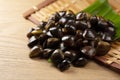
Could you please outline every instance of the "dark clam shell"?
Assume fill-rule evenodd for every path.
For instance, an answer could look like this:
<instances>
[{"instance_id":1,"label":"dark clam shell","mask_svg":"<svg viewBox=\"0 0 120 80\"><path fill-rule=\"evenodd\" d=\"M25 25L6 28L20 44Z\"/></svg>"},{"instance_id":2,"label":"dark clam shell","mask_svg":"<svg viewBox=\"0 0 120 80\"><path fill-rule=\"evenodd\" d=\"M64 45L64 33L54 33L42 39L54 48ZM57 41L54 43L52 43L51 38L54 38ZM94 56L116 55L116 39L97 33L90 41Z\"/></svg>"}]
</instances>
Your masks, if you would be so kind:
<instances>
[{"instance_id":1,"label":"dark clam shell","mask_svg":"<svg viewBox=\"0 0 120 80\"><path fill-rule=\"evenodd\" d=\"M66 11L59 11L58 13L62 18L66 13Z\"/></svg>"},{"instance_id":2,"label":"dark clam shell","mask_svg":"<svg viewBox=\"0 0 120 80\"><path fill-rule=\"evenodd\" d=\"M44 43L44 48L57 48L59 46L60 40L57 38L48 38Z\"/></svg>"},{"instance_id":3,"label":"dark clam shell","mask_svg":"<svg viewBox=\"0 0 120 80\"><path fill-rule=\"evenodd\" d=\"M97 35L95 31L91 29L86 29L83 33L83 37L88 40L95 40L95 39Z\"/></svg>"},{"instance_id":4,"label":"dark clam shell","mask_svg":"<svg viewBox=\"0 0 120 80\"><path fill-rule=\"evenodd\" d=\"M62 29L57 27L53 27L49 29L50 32L53 37L58 37L59 39L62 35Z\"/></svg>"},{"instance_id":5,"label":"dark clam shell","mask_svg":"<svg viewBox=\"0 0 120 80\"><path fill-rule=\"evenodd\" d=\"M43 58L48 59L51 55L54 50L52 49L47 48L43 50Z\"/></svg>"},{"instance_id":6,"label":"dark clam shell","mask_svg":"<svg viewBox=\"0 0 120 80\"><path fill-rule=\"evenodd\" d=\"M45 29L45 25L48 23L44 21L41 21L37 27L38 27L43 30Z\"/></svg>"},{"instance_id":7,"label":"dark clam shell","mask_svg":"<svg viewBox=\"0 0 120 80\"><path fill-rule=\"evenodd\" d=\"M99 41L98 44L97 48L96 49L96 55L99 56L103 56L108 53L108 52L111 48L111 45L107 42L103 41Z\"/></svg>"},{"instance_id":8,"label":"dark clam shell","mask_svg":"<svg viewBox=\"0 0 120 80\"><path fill-rule=\"evenodd\" d=\"M77 59L73 62L72 61L73 66L78 67L84 67L88 62L88 60L87 59L83 57L80 57Z\"/></svg>"},{"instance_id":9,"label":"dark clam shell","mask_svg":"<svg viewBox=\"0 0 120 80\"><path fill-rule=\"evenodd\" d=\"M39 44L43 45L44 42L46 42L44 41L50 37L46 34L45 33L41 34L38 38L38 40Z\"/></svg>"},{"instance_id":10,"label":"dark clam shell","mask_svg":"<svg viewBox=\"0 0 120 80\"><path fill-rule=\"evenodd\" d=\"M63 36L62 39L62 41L65 47L74 47L75 43L74 42L74 37L69 35L65 36Z\"/></svg>"},{"instance_id":11,"label":"dark clam shell","mask_svg":"<svg viewBox=\"0 0 120 80\"><path fill-rule=\"evenodd\" d=\"M85 21L77 21L75 22L76 26L76 29L84 31L84 30L89 28L90 24L89 26L88 23Z\"/></svg>"},{"instance_id":12,"label":"dark clam shell","mask_svg":"<svg viewBox=\"0 0 120 80\"><path fill-rule=\"evenodd\" d=\"M56 66L63 61L64 57L63 53L60 49L56 49L52 54L50 57L51 60L54 65Z\"/></svg>"},{"instance_id":13,"label":"dark clam shell","mask_svg":"<svg viewBox=\"0 0 120 80\"><path fill-rule=\"evenodd\" d=\"M50 30L48 29L50 28L54 26L55 26L55 21L53 20L49 20L45 26L46 31Z\"/></svg>"},{"instance_id":14,"label":"dark clam shell","mask_svg":"<svg viewBox=\"0 0 120 80\"><path fill-rule=\"evenodd\" d=\"M66 17L66 18L71 20L72 19L76 20L75 19L75 17L76 17L74 13L70 10L69 9L64 17Z\"/></svg>"},{"instance_id":15,"label":"dark clam shell","mask_svg":"<svg viewBox=\"0 0 120 80\"><path fill-rule=\"evenodd\" d=\"M70 62L67 60L63 60L62 62L57 65L57 67L60 71L64 71L68 69L69 69L70 65Z\"/></svg>"},{"instance_id":16,"label":"dark clam shell","mask_svg":"<svg viewBox=\"0 0 120 80\"><path fill-rule=\"evenodd\" d=\"M72 25L66 24L64 27L65 31L66 29L66 34L71 35L75 35L76 33L76 28Z\"/></svg>"},{"instance_id":17,"label":"dark clam shell","mask_svg":"<svg viewBox=\"0 0 120 80\"><path fill-rule=\"evenodd\" d=\"M111 34L107 33L104 33L102 37L102 40L109 42L113 41L113 36L112 38Z\"/></svg>"},{"instance_id":18,"label":"dark clam shell","mask_svg":"<svg viewBox=\"0 0 120 80\"><path fill-rule=\"evenodd\" d=\"M28 47L31 48L36 45L38 44L38 38L37 38L34 36L32 36L29 40Z\"/></svg>"},{"instance_id":19,"label":"dark clam shell","mask_svg":"<svg viewBox=\"0 0 120 80\"><path fill-rule=\"evenodd\" d=\"M89 18L88 14L84 12L81 12L77 14L76 17L77 20L87 20Z\"/></svg>"},{"instance_id":20,"label":"dark clam shell","mask_svg":"<svg viewBox=\"0 0 120 80\"><path fill-rule=\"evenodd\" d=\"M58 22L61 17L60 17L59 13L55 12L57 13L51 15L49 19L54 21L57 22Z\"/></svg>"},{"instance_id":21,"label":"dark clam shell","mask_svg":"<svg viewBox=\"0 0 120 80\"><path fill-rule=\"evenodd\" d=\"M68 19L66 17L62 17L59 21L59 24L63 26L64 25L67 23Z\"/></svg>"},{"instance_id":22,"label":"dark clam shell","mask_svg":"<svg viewBox=\"0 0 120 80\"><path fill-rule=\"evenodd\" d=\"M30 58L42 57L43 55L43 51L42 47L38 46L34 46L31 50L31 51L29 55Z\"/></svg>"},{"instance_id":23,"label":"dark clam shell","mask_svg":"<svg viewBox=\"0 0 120 80\"><path fill-rule=\"evenodd\" d=\"M31 33L34 29L35 28L30 28L27 34L28 39L29 38L32 36L34 35Z\"/></svg>"},{"instance_id":24,"label":"dark clam shell","mask_svg":"<svg viewBox=\"0 0 120 80\"><path fill-rule=\"evenodd\" d=\"M90 46L86 46L82 48L81 51L81 52L91 58L95 56L96 54L96 49L94 47Z\"/></svg>"},{"instance_id":25,"label":"dark clam shell","mask_svg":"<svg viewBox=\"0 0 120 80\"><path fill-rule=\"evenodd\" d=\"M71 62L76 59L77 55L77 53L75 51L71 50L67 51L64 52L64 57L65 59L70 61Z\"/></svg>"},{"instance_id":26,"label":"dark clam shell","mask_svg":"<svg viewBox=\"0 0 120 80\"><path fill-rule=\"evenodd\" d=\"M108 26L107 22L104 20L99 20L97 25L95 29L97 30L95 31L103 31L103 33Z\"/></svg>"}]
</instances>

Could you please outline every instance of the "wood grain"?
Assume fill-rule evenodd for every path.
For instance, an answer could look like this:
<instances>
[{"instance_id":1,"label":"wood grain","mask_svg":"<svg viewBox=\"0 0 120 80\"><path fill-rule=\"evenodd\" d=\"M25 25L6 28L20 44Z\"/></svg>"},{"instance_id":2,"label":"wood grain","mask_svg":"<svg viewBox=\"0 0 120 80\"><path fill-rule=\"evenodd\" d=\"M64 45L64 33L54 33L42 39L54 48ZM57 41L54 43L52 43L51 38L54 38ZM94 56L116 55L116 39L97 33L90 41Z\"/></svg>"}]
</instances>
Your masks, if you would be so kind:
<instances>
[{"instance_id":1,"label":"wood grain","mask_svg":"<svg viewBox=\"0 0 120 80\"><path fill-rule=\"evenodd\" d=\"M72 67L67 71L63 72L63 73L58 70L51 65L51 64L44 60L33 60L28 57L29 51L30 51L27 46L26 47L27 41L26 34L29 28L35 26L34 24L30 22L25 20L22 16L22 13L27 10L32 6L37 4L40 2L42 2L42 0L0 0L0 6L1 4L0 11L0 80L99 80L120 80L120 76L119 74L112 71L91 61L83 68L76 68Z\"/></svg>"}]
</instances>

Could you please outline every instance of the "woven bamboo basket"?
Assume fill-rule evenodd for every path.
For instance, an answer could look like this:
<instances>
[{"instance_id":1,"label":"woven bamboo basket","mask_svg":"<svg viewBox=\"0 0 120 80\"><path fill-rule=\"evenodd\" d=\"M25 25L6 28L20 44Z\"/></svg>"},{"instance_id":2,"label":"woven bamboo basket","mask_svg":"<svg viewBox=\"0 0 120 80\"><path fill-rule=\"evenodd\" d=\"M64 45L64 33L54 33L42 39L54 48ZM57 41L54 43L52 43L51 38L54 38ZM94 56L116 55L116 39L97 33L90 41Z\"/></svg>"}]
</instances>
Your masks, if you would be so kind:
<instances>
[{"instance_id":1,"label":"woven bamboo basket","mask_svg":"<svg viewBox=\"0 0 120 80\"><path fill-rule=\"evenodd\" d=\"M47 20L48 17L53 13L57 11L66 10L71 10L75 13L76 13L84 9L94 2L96 0L45 0L45 1L35 6L34 6L23 14L24 18L25 18L30 21L36 24L37 25L39 25L40 21ZM107 67L120 73L120 41L117 41L112 43L112 47L110 51L104 56L99 57L97 56L94 58L95 60L96 61L103 65L107 66ZM118 12L119 15L120 13L120 0L109 0L110 3L116 12Z\"/></svg>"}]
</instances>

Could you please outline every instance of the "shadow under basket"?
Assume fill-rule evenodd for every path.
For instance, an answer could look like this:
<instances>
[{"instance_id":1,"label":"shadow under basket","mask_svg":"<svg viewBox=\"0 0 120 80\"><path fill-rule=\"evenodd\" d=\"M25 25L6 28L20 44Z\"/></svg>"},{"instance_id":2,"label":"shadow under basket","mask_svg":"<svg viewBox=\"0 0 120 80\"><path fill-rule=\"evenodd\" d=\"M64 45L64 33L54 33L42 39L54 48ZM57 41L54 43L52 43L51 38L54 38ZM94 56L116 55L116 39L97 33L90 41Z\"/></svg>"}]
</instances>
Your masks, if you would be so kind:
<instances>
[{"instance_id":1,"label":"shadow under basket","mask_svg":"<svg viewBox=\"0 0 120 80\"><path fill-rule=\"evenodd\" d=\"M45 1L35 6L34 6L23 14L24 18L25 18L30 21L37 25L39 25L40 21L46 21L49 16L54 13L58 11L65 10L71 10L75 13L77 13L82 10L84 9L94 2L96 0L45 0ZM120 73L120 41L117 41L112 43L112 47L110 51L104 56L99 56L101 57L96 56L94 57L95 61L96 62L97 62L102 65L107 66L108 68L113 70L119 73ZM120 0L109 0L110 3L115 10L120 14Z\"/></svg>"}]
</instances>

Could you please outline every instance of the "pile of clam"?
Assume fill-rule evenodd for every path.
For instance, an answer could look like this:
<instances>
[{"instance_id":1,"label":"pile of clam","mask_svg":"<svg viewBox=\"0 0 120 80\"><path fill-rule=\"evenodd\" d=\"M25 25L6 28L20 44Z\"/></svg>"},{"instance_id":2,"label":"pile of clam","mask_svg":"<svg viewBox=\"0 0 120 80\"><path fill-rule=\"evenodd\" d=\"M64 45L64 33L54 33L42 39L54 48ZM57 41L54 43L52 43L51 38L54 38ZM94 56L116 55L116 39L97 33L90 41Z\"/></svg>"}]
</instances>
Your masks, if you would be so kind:
<instances>
[{"instance_id":1,"label":"pile of clam","mask_svg":"<svg viewBox=\"0 0 120 80\"><path fill-rule=\"evenodd\" d=\"M102 56L106 54L107 54L111 47L110 42L113 41L113 37L115 33L115 30L114 25L111 21L107 20L102 17L98 16L92 16L84 12L80 12L76 15L71 11L60 11L53 14L49 17L49 18L47 22L45 21L40 22L40 23L37 27L33 28L31 28L27 35L27 36L29 39L28 47L31 49L30 55L30 58L34 58L38 57L42 59L45 59L50 60L53 65L61 71L65 71L66 70L72 65L76 67L82 67L86 65L88 61L89 58L93 58L95 56Z\"/></svg>"}]
</instances>

